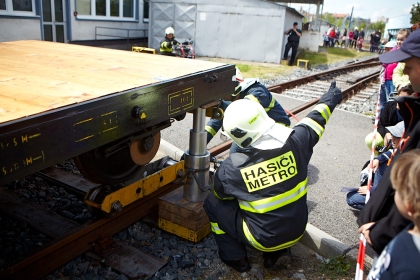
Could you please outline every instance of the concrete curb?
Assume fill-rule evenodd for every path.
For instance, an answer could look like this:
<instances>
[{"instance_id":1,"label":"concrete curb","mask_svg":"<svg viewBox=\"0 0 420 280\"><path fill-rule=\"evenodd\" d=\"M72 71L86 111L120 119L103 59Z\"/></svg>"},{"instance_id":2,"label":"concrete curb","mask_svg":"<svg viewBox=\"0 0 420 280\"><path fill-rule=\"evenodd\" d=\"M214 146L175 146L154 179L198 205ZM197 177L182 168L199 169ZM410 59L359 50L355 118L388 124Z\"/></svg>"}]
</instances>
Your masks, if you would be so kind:
<instances>
[{"instance_id":1,"label":"concrete curb","mask_svg":"<svg viewBox=\"0 0 420 280\"><path fill-rule=\"evenodd\" d=\"M357 260L357 252L355 253L354 249L348 245L342 242L312 225L308 223L304 234L300 241L303 245L307 247L323 257L327 258L332 257L345 255L350 252L351 252L348 256L352 259ZM173 145L162 139L161 140L159 148L160 152L171 157L176 160L180 160L181 156L185 153L183 151ZM368 267L372 263L372 259L369 256L365 255L365 263Z\"/></svg>"}]
</instances>

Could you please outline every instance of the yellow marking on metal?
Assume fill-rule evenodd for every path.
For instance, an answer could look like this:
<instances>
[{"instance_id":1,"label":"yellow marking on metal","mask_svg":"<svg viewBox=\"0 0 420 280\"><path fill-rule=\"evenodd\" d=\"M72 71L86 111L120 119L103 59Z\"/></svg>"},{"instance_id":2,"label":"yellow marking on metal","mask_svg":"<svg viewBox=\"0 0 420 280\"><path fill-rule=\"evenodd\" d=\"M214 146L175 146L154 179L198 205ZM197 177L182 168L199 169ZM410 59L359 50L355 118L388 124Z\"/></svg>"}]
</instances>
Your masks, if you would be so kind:
<instances>
[{"instance_id":1,"label":"yellow marking on metal","mask_svg":"<svg viewBox=\"0 0 420 280\"><path fill-rule=\"evenodd\" d=\"M45 161L45 155L43 151L41 151L42 156L43 160L44 163Z\"/></svg>"},{"instance_id":2,"label":"yellow marking on metal","mask_svg":"<svg viewBox=\"0 0 420 280\"><path fill-rule=\"evenodd\" d=\"M38 156L38 157L33 158L33 161L37 160L42 158L42 156Z\"/></svg>"},{"instance_id":3,"label":"yellow marking on metal","mask_svg":"<svg viewBox=\"0 0 420 280\"><path fill-rule=\"evenodd\" d=\"M194 103L194 89L192 86L191 88L187 88L180 91L175 92L168 95L168 115L171 115L187 109L193 107Z\"/></svg>"},{"instance_id":4,"label":"yellow marking on metal","mask_svg":"<svg viewBox=\"0 0 420 280\"><path fill-rule=\"evenodd\" d=\"M184 160L173 165L163 169L140 180L134 183L117 190L114 192L107 195L100 206L101 210L107 213L111 212L112 203L118 200L122 205L123 207L128 205L133 202L150 194L162 187L178 179L177 171L182 170L185 172L184 167Z\"/></svg>"},{"instance_id":5,"label":"yellow marking on metal","mask_svg":"<svg viewBox=\"0 0 420 280\"><path fill-rule=\"evenodd\" d=\"M41 133L37 133L39 134L30 135L29 138L30 139L40 136L41 136Z\"/></svg>"},{"instance_id":6,"label":"yellow marking on metal","mask_svg":"<svg viewBox=\"0 0 420 280\"><path fill-rule=\"evenodd\" d=\"M100 117L105 116L116 113L118 111L113 111L111 112L100 115L102 116Z\"/></svg>"},{"instance_id":7,"label":"yellow marking on metal","mask_svg":"<svg viewBox=\"0 0 420 280\"><path fill-rule=\"evenodd\" d=\"M143 111L140 117L140 119L145 119L146 117L146 115Z\"/></svg>"},{"instance_id":8,"label":"yellow marking on metal","mask_svg":"<svg viewBox=\"0 0 420 280\"><path fill-rule=\"evenodd\" d=\"M88 139L94 137L94 135L91 135L84 138L81 138L81 139L74 141L76 142L80 142Z\"/></svg>"},{"instance_id":9,"label":"yellow marking on metal","mask_svg":"<svg viewBox=\"0 0 420 280\"><path fill-rule=\"evenodd\" d=\"M87 122L91 121L94 119L92 118L88 119L87 119L74 124L73 126Z\"/></svg>"},{"instance_id":10,"label":"yellow marking on metal","mask_svg":"<svg viewBox=\"0 0 420 280\"><path fill-rule=\"evenodd\" d=\"M118 126L116 126L111 128L110 128L103 131L104 132L105 132L118 128Z\"/></svg>"},{"instance_id":11,"label":"yellow marking on metal","mask_svg":"<svg viewBox=\"0 0 420 280\"><path fill-rule=\"evenodd\" d=\"M171 222L165 219L161 218L158 219L159 227L166 231L174 234L181 237L193 242L198 242L206 236L211 233L211 228L210 223L208 223L202 227L202 228L197 231L192 230L177 224Z\"/></svg>"}]
</instances>

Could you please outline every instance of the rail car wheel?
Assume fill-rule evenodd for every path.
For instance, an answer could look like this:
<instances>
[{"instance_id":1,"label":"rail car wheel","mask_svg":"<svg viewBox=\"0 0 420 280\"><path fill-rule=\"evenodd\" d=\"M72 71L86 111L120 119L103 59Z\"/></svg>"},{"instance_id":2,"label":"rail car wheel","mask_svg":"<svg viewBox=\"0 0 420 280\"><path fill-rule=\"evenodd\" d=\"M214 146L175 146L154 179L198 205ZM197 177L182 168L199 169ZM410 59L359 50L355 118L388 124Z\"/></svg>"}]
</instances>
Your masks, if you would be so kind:
<instances>
[{"instance_id":1,"label":"rail car wheel","mask_svg":"<svg viewBox=\"0 0 420 280\"><path fill-rule=\"evenodd\" d=\"M110 187L105 185L103 185L89 191L87 195L86 199L99 204L103 204L102 203L104 199L108 194L112 193L112 191ZM88 209L92 215L92 216L100 218L103 217L110 217L114 215L115 214L114 212L108 213L105 212L100 209L90 205L87 205Z\"/></svg>"},{"instance_id":2,"label":"rail car wheel","mask_svg":"<svg viewBox=\"0 0 420 280\"><path fill-rule=\"evenodd\" d=\"M157 152L160 144L160 132L159 132L153 136L146 137L142 139L133 142L130 146L130 151L131 159L138 165L144 165L148 163L153 159Z\"/></svg>"}]
</instances>

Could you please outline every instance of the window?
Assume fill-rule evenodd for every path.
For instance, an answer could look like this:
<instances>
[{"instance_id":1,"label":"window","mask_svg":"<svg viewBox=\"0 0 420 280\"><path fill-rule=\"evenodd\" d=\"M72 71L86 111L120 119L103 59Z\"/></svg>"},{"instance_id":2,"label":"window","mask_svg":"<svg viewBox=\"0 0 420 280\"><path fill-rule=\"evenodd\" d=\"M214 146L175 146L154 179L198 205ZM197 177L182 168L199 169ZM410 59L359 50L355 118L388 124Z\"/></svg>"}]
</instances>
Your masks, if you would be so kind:
<instances>
[{"instance_id":1,"label":"window","mask_svg":"<svg viewBox=\"0 0 420 280\"><path fill-rule=\"evenodd\" d=\"M135 19L134 10L135 12L135 0L76 0L76 8L78 15L77 17L81 19L116 20L127 20L127 21Z\"/></svg>"},{"instance_id":2,"label":"window","mask_svg":"<svg viewBox=\"0 0 420 280\"><path fill-rule=\"evenodd\" d=\"M149 0L143 0L143 22L149 22Z\"/></svg>"},{"instance_id":3,"label":"window","mask_svg":"<svg viewBox=\"0 0 420 280\"><path fill-rule=\"evenodd\" d=\"M0 15L22 16L34 16L36 15L35 10L35 0L0 0Z\"/></svg>"}]
</instances>

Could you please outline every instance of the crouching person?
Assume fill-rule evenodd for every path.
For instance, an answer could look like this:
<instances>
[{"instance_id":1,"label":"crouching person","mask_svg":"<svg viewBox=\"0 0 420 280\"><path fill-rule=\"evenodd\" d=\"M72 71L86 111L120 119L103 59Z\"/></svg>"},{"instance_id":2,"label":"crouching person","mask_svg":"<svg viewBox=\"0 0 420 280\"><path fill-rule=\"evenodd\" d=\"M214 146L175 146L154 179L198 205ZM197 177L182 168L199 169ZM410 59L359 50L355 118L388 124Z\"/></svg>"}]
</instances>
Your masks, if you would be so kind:
<instances>
[{"instance_id":1,"label":"crouching person","mask_svg":"<svg viewBox=\"0 0 420 280\"><path fill-rule=\"evenodd\" d=\"M224 263L240 272L251 269L247 256L246 245L263 252L264 266L269 269L274 266L279 257L290 254L290 247L296 244L304 233L308 218L306 199L307 187L307 169L314 147L322 135L326 124L333 110L342 99L341 91L333 83L328 93L324 94L314 109L292 129L276 123L269 117L264 109L259 103L244 99L236 101L229 105L224 114L223 129L240 148L229 156L218 169L214 177L213 194L209 194L204 203L204 208L209 218L215 238L219 248L219 256Z\"/></svg>"}]
</instances>

